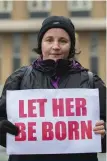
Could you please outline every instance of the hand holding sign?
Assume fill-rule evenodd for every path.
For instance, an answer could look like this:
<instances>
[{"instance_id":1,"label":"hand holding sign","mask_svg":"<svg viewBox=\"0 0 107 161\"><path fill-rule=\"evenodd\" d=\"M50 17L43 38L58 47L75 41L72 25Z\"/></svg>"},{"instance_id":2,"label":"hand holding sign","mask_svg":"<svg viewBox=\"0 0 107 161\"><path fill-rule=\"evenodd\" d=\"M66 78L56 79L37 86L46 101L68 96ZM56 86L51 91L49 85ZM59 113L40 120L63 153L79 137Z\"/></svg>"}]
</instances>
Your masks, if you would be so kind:
<instances>
[{"instance_id":1,"label":"hand holding sign","mask_svg":"<svg viewBox=\"0 0 107 161\"><path fill-rule=\"evenodd\" d=\"M19 129L19 128L12 124L10 121L6 120L2 120L1 122L0 120L0 145L4 146L5 148L6 146L6 134L8 133L14 135L18 135Z\"/></svg>"},{"instance_id":2,"label":"hand holding sign","mask_svg":"<svg viewBox=\"0 0 107 161\"><path fill-rule=\"evenodd\" d=\"M105 121L102 120L98 121L95 125L95 126L93 130L95 133L96 134L100 134L103 138L105 134L105 131L104 122Z\"/></svg>"},{"instance_id":3,"label":"hand holding sign","mask_svg":"<svg viewBox=\"0 0 107 161\"><path fill-rule=\"evenodd\" d=\"M2 120L0 123L0 132L1 134L8 133L14 135L18 135L19 129L17 126L13 125L10 121L6 120Z\"/></svg>"}]
</instances>

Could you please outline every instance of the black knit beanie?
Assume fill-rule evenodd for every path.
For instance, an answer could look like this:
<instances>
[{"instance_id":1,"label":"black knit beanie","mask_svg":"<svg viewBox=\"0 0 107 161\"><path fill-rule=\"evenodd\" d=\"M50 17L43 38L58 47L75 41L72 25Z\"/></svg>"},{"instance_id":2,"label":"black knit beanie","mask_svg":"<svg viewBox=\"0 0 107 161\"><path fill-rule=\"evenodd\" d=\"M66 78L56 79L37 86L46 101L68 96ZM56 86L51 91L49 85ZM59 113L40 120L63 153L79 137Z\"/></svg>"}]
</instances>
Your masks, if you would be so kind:
<instances>
[{"instance_id":1,"label":"black knit beanie","mask_svg":"<svg viewBox=\"0 0 107 161\"><path fill-rule=\"evenodd\" d=\"M75 28L73 24L70 19L62 16L51 16L47 18L43 21L42 26L38 34L37 40L38 44L38 47L35 49L33 50L36 51L38 54L42 54L41 49L41 45L42 39L46 31L52 28L61 28L65 30L68 34L70 36L71 42L71 46L70 51L69 58L74 57L75 53Z\"/></svg>"}]
</instances>

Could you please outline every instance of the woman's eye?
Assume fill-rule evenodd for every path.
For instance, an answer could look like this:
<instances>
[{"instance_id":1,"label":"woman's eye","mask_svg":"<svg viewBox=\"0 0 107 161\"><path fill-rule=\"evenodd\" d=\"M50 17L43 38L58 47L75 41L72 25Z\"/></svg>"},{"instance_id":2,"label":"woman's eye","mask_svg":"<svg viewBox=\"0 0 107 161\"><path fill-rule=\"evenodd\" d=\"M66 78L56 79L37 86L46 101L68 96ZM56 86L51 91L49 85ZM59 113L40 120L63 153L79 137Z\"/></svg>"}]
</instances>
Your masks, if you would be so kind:
<instances>
[{"instance_id":1,"label":"woman's eye","mask_svg":"<svg viewBox=\"0 0 107 161\"><path fill-rule=\"evenodd\" d=\"M67 41L65 40L60 40L61 43L67 43Z\"/></svg>"},{"instance_id":2,"label":"woman's eye","mask_svg":"<svg viewBox=\"0 0 107 161\"><path fill-rule=\"evenodd\" d=\"M52 42L52 39L48 39L45 41L49 42Z\"/></svg>"}]
</instances>

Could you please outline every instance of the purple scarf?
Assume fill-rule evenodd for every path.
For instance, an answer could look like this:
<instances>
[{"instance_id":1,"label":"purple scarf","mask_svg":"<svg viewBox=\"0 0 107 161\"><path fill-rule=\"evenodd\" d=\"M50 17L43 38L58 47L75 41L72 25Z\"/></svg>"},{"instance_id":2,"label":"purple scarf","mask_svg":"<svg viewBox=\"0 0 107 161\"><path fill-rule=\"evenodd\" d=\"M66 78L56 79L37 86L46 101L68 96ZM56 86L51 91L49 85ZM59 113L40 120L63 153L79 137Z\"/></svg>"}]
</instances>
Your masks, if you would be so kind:
<instances>
[{"instance_id":1,"label":"purple scarf","mask_svg":"<svg viewBox=\"0 0 107 161\"><path fill-rule=\"evenodd\" d=\"M64 69L66 73L69 69L70 70L73 72L77 71L88 70L84 68L83 68L80 63L73 59L74 60L65 60L61 59L55 62L54 60L42 60L41 56L40 58L39 58L32 63L33 67L38 70L42 70L44 73L44 71L52 73L52 71L56 70L55 69L55 67L57 71L59 68L59 73L56 72L54 75L54 77L51 77L54 79L51 79L51 82L54 88L58 88L59 83L61 75L61 71L64 72ZM58 65L58 69L57 67Z\"/></svg>"}]
</instances>

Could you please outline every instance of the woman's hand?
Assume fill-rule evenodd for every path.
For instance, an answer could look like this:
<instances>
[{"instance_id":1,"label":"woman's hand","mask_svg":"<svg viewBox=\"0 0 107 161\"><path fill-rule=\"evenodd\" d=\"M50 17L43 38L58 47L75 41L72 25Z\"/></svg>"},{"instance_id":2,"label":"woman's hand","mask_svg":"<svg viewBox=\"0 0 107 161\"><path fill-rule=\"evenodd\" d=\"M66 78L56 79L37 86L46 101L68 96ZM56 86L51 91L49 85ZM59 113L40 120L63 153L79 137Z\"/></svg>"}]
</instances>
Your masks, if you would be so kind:
<instances>
[{"instance_id":1,"label":"woman's hand","mask_svg":"<svg viewBox=\"0 0 107 161\"><path fill-rule=\"evenodd\" d=\"M102 139L103 138L105 134L105 132L104 121L102 120L98 121L97 122L95 125L95 126L93 130L95 133L96 134L101 134Z\"/></svg>"}]
</instances>

